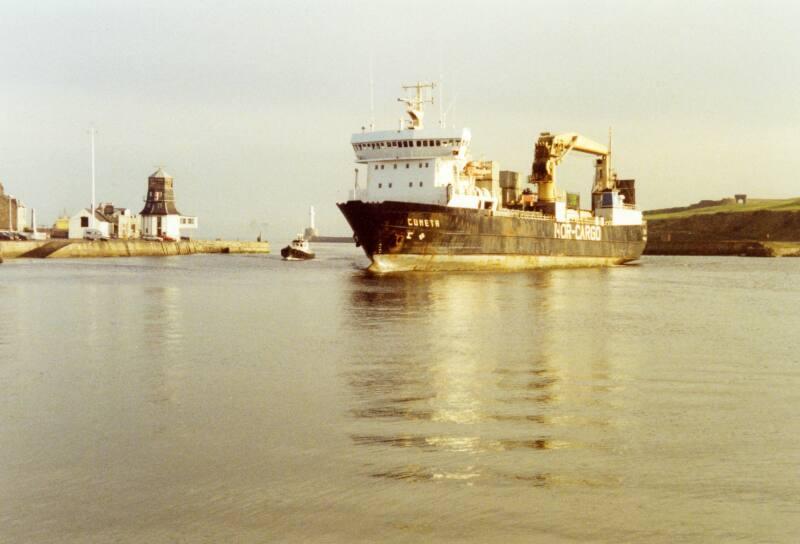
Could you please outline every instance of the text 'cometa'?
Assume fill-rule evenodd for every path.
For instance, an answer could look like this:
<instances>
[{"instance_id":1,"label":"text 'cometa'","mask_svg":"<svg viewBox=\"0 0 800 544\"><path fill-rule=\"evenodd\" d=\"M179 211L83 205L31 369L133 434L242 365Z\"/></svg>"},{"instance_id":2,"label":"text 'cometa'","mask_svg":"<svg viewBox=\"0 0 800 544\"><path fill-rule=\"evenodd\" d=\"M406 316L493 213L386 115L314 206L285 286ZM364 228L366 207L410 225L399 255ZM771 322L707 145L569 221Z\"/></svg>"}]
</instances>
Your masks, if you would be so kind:
<instances>
[{"instance_id":1,"label":"text 'cometa'","mask_svg":"<svg viewBox=\"0 0 800 544\"><path fill-rule=\"evenodd\" d=\"M440 221L437 219L418 219L409 217L407 220L408 226L420 227L439 228L440 226Z\"/></svg>"}]
</instances>

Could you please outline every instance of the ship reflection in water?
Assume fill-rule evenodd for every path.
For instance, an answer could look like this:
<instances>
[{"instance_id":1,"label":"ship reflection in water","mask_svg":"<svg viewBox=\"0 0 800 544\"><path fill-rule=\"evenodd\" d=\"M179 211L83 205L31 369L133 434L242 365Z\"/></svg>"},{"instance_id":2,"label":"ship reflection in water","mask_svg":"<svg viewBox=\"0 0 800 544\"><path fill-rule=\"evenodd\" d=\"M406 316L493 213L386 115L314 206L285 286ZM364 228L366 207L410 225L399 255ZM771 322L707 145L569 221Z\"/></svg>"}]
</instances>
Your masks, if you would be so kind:
<instances>
[{"instance_id":1,"label":"ship reflection in water","mask_svg":"<svg viewBox=\"0 0 800 544\"><path fill-rule=\"evenodd\" d=\"M589 481L569 465L575 454L564 454L563 463L553 459L553 450L585 449L612 450L616 414L614 392L625 386L608 361L609 344L614 342L613 327L605 334L591 333L591 343L581 346L583 338L561 334L563 319L586 319L588 328L602 327L604 308L596 305L608 296L593 297L583 309L572 278L564 271L544 271L487 279L482 274L412 275L391 277L353 276L348 333L364 342L345 375L354 394L352 412L358 430L350 435L353 443L365 449L364 470L375 477L403 480L446 480L472 485L479 482L516 481L542 486L577 481L593 485L614 483L619 475L598 473ZM602 277L604 270L583 271L586 276ZM510 320L502 314L509 311L519 319Z\"/></svg>"}]
</instances>

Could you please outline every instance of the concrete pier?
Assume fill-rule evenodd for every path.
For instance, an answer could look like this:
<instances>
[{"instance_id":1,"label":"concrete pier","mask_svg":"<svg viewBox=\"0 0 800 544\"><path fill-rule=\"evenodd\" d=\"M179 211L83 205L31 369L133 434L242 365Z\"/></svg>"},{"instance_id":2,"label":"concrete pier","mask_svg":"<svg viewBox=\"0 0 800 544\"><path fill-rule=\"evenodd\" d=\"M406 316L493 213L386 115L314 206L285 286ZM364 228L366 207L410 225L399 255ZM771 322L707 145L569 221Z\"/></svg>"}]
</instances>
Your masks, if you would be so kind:
<instances>
[{"instance_id":1,"label":"concrete pier","mask_svg":"<svg viewBox=\"0 0 800 544\"><path fill-rule=\"evenodd\" d=\"M171 242L164 241L128 240L117 239L106 241L97 241L65 239L56 239L41 241L0 241L0 259L31 258L89 258L112 257L153 256L171 256L204 253L270 253L269 242L262 242L210 240L198 240Z\"/></svg>"}]
</instances>

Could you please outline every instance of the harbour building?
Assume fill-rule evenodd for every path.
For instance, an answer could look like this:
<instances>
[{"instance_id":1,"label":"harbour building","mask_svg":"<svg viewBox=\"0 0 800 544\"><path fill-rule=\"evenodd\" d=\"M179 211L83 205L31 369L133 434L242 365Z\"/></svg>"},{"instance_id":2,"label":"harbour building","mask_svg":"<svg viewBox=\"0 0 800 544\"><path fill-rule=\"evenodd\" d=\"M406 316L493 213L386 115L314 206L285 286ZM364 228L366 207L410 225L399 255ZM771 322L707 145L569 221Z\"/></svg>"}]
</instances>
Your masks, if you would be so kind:
<instances>
[{"instance_id":1,"label":"harbour building","mask_svg":"<svg viewBox=\"0 0 800 544\"><path fill-rule=\"evenodd\" d=\"M5 194L3 185L0 182L0 231L8 231L17 232L21 230L22 226L20 223L20 211L24 210L24 205L17 199L10 195Z\"/></svg>"},{"instance_id":2,"label":"harbour building","mask_svg":"<svg viewBox=\"0 0 800 544\"><path fill-rule=\"evenodd\" d=\"M85 208L80 210L69 219L68 228L68 237L71 239L81 239L85 237L87 229L94 229L100 232L101 236L109 237L111 230L110 225L111 219L104 215L100 209L95 210L93 219L89 208Z\"/></svg>"},{"instance_id":3,"label":"harbour building","mask_svg":"<svg viewBox=\"0 0 800 544\"><path fill-rule=\"evenodd\" d=\"M182 215L176 207L174 189L174 178L165 172L162 167L148 177L148 189L144 207L140 214L142 227L141 232L143 237L155 237L167 240L179 240L183 237L181 231L185 229L197 229L197 217L187 216Z\"/></svg>"}]
</instances>

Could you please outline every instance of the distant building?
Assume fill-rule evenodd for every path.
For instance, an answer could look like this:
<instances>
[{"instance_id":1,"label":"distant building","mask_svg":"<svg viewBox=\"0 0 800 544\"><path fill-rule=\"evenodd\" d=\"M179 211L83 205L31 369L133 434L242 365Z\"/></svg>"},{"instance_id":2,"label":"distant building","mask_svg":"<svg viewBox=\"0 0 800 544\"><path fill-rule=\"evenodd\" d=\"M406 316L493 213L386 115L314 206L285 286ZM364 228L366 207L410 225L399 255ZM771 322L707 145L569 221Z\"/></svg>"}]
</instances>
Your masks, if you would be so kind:
<instances>
[{"instance_id":1,"label":"distant building","mask_svg":"<svg viewBox=\"0 0 800 544\"><path fill-rule=\"evenodd\" d=\"M175 240L181 239L181 229L197 229L197 217L184 216L177 210L175 201L173 177L168 174L161 168L148 177L148 189L145 206L140 213L141 219L141 231L143 236L152 236Z\"/></svg>"},{"instance_id":2,"label":"distant building","mask_svg":"<svg viewBox=\"0 0 800 544\"><path fill-rule=\"evenodd\" d=\"M54 223L50 232L50 238L69 238L69 228L70 218L66 213L59 217Z\"/></svg>"},{"instance_id":3,"label":"distant building","mask_svg":"<svg viewBox=\"0 0 800 544\"><path fill-rule=\"evenodd\" d=\"M17 211L16 230L19 232L23 232L27 230L32 230L32 224L30 218L31 210L24 205L24 203L17 201Z\"/></svg>"},{"instance_id":4,"label":"distant building","mask_svg":"<svg viewBox=\"0 0 800 544\"><path fill-rule=\"evenodd\" d=\"M81 210L70 218L69 222L68 237L72 239L83 239L87 228L93 228L97 229L106 236L110 236L110 219L101 213L96 211L93 224L91 222L91 213L88 208Z\"/></svg>"},{"instance_id":5,"label":"distant building","mask_svg":"<svg viewBox=\"0 0 800 544\"><path fill-rule=\"evenodd\" d=\"M747 198L747 194L735 194L734 197L737 204L747 205L746 204Z\"/></svg>"},{"instance_id":6,"label":"distant building","mask_svg":"<svg viewBox=\"0 0 800 544\"><path fill-rule=\"evenodd\" d=\"M23 206L17 199L10 195L5 194L3 185L0 182L0 231L20 231L18 222L19 220L19 207Z\"/></svg>"},{"instance_id":7,"label":"distant building","mask_svg":"<svg viewBox=\"0 0 800 544\"><path fill-rule=\"evenodd\" d=\"M132 213L130 209L114 207L112 203L104 203L99 206L97 210L99 212L108 219L110 225L109 230L109 234L112 238L127 239L139 238L141 235L141 222L140 217Z\"/></svg>"}]
</instances>

